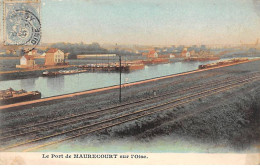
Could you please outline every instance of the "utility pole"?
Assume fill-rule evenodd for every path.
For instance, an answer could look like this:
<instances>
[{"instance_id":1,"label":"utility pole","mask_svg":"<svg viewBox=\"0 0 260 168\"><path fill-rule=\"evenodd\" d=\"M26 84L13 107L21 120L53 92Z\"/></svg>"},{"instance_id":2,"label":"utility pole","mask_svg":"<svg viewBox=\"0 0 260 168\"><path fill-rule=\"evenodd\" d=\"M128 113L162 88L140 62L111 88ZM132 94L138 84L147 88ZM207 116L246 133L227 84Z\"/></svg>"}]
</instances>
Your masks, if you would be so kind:
<instances>
[{"instance_id":1,"label":"utility pole","mask_svg":"<svg viewBox=\"0 0 260 168\"><path fill-rule=\"evenodd\" d=\"M97 53L96 55L96 69L97 67Z\"/></svg>"},{"instance_id":2,"label":"utility pole","mask_svg":"<svg viewBox=\"0 0 260 168\"><path fill-rule=\"evenodd\" d=\"M119 57L119 69L120 75L119 79L120 77L120 82L119 95L119 101L121 104L122 99L121 98L121 94L122 84L121 80L122 76L121 60L121 56L118 52L117 43L116 45L116 55L120 56Z\"/></svg>"},{"instance_id":3,"label":"utility pole","mask_svg":"<svg viewBox=\"0 0 260 168\"><path fill-rule=\"evenodd\" d=\"M109 53L108 55L108 70L109 68Z\"/></svg>"},{"instance_id":4,"label":"utility pole","mask_svg":"<svg viewBox=\"0 0 260 168\"><path fill-rule=\"evenodd\" d=\"M122 70L121 61L122 63L121 59L121 55L119 55L120 67L119 66L120 70L120 89L119 100L121 104L121 92L122 86L121 88L122 84L122 80L121 82L122 76Z\"/></svg>"}]
</instances>

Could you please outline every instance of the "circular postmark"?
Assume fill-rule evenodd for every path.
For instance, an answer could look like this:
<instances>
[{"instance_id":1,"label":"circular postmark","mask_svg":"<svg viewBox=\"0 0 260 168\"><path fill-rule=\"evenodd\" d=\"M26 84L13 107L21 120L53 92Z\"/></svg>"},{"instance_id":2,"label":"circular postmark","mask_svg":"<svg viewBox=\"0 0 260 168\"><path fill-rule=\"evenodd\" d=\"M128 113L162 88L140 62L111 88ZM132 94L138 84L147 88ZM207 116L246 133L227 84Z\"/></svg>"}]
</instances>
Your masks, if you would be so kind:
<instances>
[{"instance_id":1,"label":"circular postmark","mask_svg":"<svg viewBox=\"0 0 260 168\"><path fill-rule=\"evenodd\" d=\"M13 10L10 10L6 18L6 26L7 40L7 44L12 45L27 46L28 50L32 50L34 48L40 43L41 37L41 24L36 11L29 5L25 6L27 7L23 6L13 7Z\"/></svg>"}]
</instances>

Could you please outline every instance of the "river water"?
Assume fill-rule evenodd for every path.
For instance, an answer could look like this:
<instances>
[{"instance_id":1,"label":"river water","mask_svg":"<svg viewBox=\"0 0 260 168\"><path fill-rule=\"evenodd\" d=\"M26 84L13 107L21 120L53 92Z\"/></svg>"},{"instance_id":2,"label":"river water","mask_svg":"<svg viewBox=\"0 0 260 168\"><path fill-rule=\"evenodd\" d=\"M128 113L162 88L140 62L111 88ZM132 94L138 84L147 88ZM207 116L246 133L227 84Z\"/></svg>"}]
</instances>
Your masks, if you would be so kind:
<instances>
[{"instance_id":1,"label":"river water","mask_svg":"<svg viewBox=\"0 0 260 168\"><path fill-rule=\"evenodd\" d=\"M0 81L0 90L11 88L18 90L23 89L28 91L32 91L37 90L41 92L43 98L53 96L65 94L82 91L110 86L119 84L119 73L104 73L98 72L96 73L90 72L86 73L67 75L55 77L39 77L35 78L21 79L5 81ZM197 69L200 64L204 64L215 61L210 61L206 62L177 62L165 64L146 66L143 70L139 70L128 73L122 73L122 83L128 83L167 75L180 73L189 71Z\"/></svg>"}]
</instances>

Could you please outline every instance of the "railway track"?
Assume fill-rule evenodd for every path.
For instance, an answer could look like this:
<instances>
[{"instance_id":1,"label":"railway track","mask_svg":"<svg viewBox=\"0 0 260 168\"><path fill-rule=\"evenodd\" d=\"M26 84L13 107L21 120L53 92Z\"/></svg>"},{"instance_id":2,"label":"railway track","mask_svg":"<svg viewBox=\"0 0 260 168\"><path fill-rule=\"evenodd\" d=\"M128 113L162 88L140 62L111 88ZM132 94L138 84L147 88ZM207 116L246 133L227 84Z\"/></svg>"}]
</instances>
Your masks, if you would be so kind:
<instances>
[{"instance_id":1,"label":"railway track","mask_svg":"<svg viewBox=\"0 0 260 168\"><path fill-rule=\"evenodd\" d=\"M59 141L60 142L70 139L93 132L107 128L140 118L149 115L172 108L194 101L201 98L225 91L232 88L236 87L249 82L252 80L259 80L260 76L256 73L246 77L240 78L236 80L232 79L226 81L222 83L217 83L218 87L209 88L205 88L205 87L201 90L199 90L195 93L187 95L162 103L161 104L143 108L143 109L130 112L111 117L94 123L67 130L49 135L47 136L29 140L16 144L10 145L2 148L1 150L5 150L40 141L59 136L64 135L68 136ZM218 81L211 81L216 83ZM53 142L47 144L53 144ZM162 97L157 96L161 99Z\"/></svg>"},{"instance_id":2,"label":"railway track","mask_svg":"<svg viewBox=\"0 0 260 168\"><path fill-rule=\"evenodd\" d=\"M170 92L166 94L159 95L141 99L137 101L133 101L114 106L108 108L100 109L102 110L97 110L76 115L64 117L59 117L54 120L44 121L37 121L37 124L31 124L23 126L21 126L18 128L13 129L12 127L7 127L3 125L1 127L3 128L0 128L0 137L2 137L7 133L16 131L27 128L32 128L30 127L37 126L47 124L60 120L63 120L71 118L78 117L89 114L92 114L96 112L102 112L102 111L116 108L121 107L126 107L126 106L145 101L152 99L163 97L163 96L178 93L184 91L188 91L197 87L191 87L191 88L179 90L179 91ZM179 81L171 83L173 86L184 81ZM191 81L201 79L201 78L196 77L198 78L192 78L187 81ZM210 83L214 83L216 81L212 82ZM162 86L163 88L167 86ZM221 80L217 81L216 82L221 82L219 81ZM0 140L2 139L4 138L0 138ZM208 74L207 77L209 77ZM169 86L169 84L166 85ZM203 85L198 85L201 86ZM73 106L75 105L74 103ZM32 117L34 116L29 116ZM160 87L161 89L161 86Z\"/></svg>"},{"instance_id":3,"label":"railway track","mask_svg":"<svg viewBox=\"0 0 260 168\"><path fill-rule=\"evenodd\" d=\"M187 82L198 81L203 79L208 78L215 76L223 75L224 77L224 72L213 72L215 73L208 74L201 76L189 78L188 77L177 79L177 80L170 83L168 83L160 85L160 89L164 89L172 85L178 86L178 84L182 84L183 82ZM73 102L75 103L71 103L69 107L67 106L62 106L58 109L61 111L62 110L66 110L72 106L78 106L82 105L78 102ZM0 136L1 138L1 134L9 131L10 128L5 128L3 125L1 129L0 127ZM30 118L34 116L35 115L27 114L23 114L22 117L30 117ZM140 92L136 91L131 91L131 93L130 98L131 96L132 95L136 95ZM38 122L42 122L46 120L46 118L42 118L37 121ZM5 121L12 120L13 120L13 117L9 117L11 118L5 119ZM149 90L156 90L156 87L151 87L153 88L149 88ZM55 115L56 112L53 112L52 115ZM124 85L123 86L124 88ZM124 99L123 100L124 102Z\"/></svg>"},{"instance_id":4,"label":"railway track","mask_svg":"<svg viewBox=\"0 0 260 168\"><path fill-rule=\"evenodd\" d=\"M203 76L193 77L194 78L189 78L185 77L187 78L182 77L182 78L176 81L169 83L160 85L160 90L163 89L164 89L170 86L170 85L174 85L178 86L178 84L183 84L184 82L188 83L186 82L198 81L203 79L208 78L219 75L224 75L224 72L220 73L222 72L214 72L216 73L207 74ZM135 91L130 93L132 94L130 95L135 95L139 93L139 91ZM157 86L149 88L149 90L155 90L159 89L155 87ZM124 85L123 86L124 88Z\"/></svg>"},{"instance_id":5,"label":"railway track","mask_svg":"<svg viewBox=\"0 0 260 168\"><path fill-rule=\"evenodd\" d=\"M110 114L117 113L117 112L138 106L144 105L148 103L150 104L155 103L159 99L163 98L166 99L172 98L172 95L181 94L179 93L183 94L187 92L197 91L199 91L194 89L201 89L206 87L204 86L211 86L218 85L225 82L234 82L234 80L238 80L241 79L236 77L234 78L228 78L225 81L219 80L210 81L210 82L198 85L180 90L160 95L147 98L136 101L125 103L121 105L95 111L86 112L81 114L71 116L67 116L53 120L44 122L41 122L36 124L32 124L24 126L19 126L21 127L17 128L3 132L0 133L0 141L7 140L5 139L12 138L31 133L47 130L51 127L53 129L60 126L67 124L73 123L84 120L89 119L95 118L108 113ZM256 74L251 74L252 77ZM44 126L39 128L39 126L42 126L43 124ZM47 124L51 124L48 127ZM16 133L14 134L10 135L12 134L10 133ZM26 130L29 129L30 127L30 130ZM25 131L22 130L24 129Z\"/></svg>"},{"instance_id":6,"label":"railway track","mask_svg":"<svg viewBox=\"0 0 260 168\"><path fill-rule=\"evenodd\" d=\"M193 98L189 100L184 101L174 105L157 110L153 111L146 111L146 113L141 114L140 111L135 112L139 115L137 115L131 114L123 116L121 116L117 118L113 118L109 120L100 122L101 123L95 123L97 124L91 126L95 126L86 130L87 129L85 128L90 126L82 127L78 128L74 130L70 130L74 132L73 133L72 135L56 141L50 142L30 148L29 148L23 151L26 152L30 151L44 147L55 144L74 139L75 138L85 135L95 132L103 130L115 126L131 121L139 119L143 117L151 115L157 113L161 111L168 110L172 108L186 104L199 99L202 98L228 90L241 85L246 84L244 83L239 83L241 84L231 86L227 88L222 87L222 89L221 90L217 90L208 94ZM73 131L81 130L83 129L86 131L82 132L75 132ZM250 82L251 81L247 81L246 83ZM126 117L131 116L128 118ZM107 123L110 122L112 123Z\"/></svg>"}]
</instances>

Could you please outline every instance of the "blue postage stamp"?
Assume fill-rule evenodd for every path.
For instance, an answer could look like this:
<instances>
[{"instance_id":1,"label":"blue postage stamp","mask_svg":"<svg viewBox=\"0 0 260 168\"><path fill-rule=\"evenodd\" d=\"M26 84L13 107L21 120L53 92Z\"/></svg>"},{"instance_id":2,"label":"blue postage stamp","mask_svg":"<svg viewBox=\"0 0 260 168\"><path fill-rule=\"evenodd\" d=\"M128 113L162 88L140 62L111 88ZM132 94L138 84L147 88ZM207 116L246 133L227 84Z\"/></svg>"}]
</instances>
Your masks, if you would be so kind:
<instances>
[{"instance_id":1,"label":"blue postage stamp","mask_svg":"<svg viewBox=\"0 0 260 168\"><path fill-rule=\"evenodd\" d=\"M40 1L38 0L25 1L23 0L18 1L16 0L15 1L9 0L4 0L4 45L8 45L29 46L35 46L39 44L41 39L41 32L40 11Z\"/></svg>"}]
</instances>

